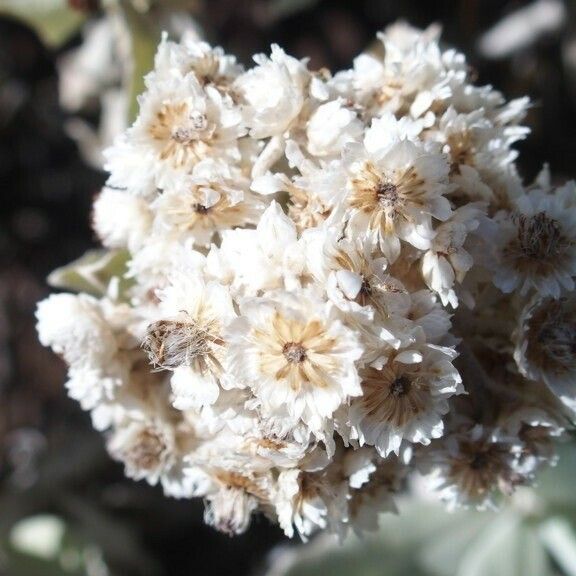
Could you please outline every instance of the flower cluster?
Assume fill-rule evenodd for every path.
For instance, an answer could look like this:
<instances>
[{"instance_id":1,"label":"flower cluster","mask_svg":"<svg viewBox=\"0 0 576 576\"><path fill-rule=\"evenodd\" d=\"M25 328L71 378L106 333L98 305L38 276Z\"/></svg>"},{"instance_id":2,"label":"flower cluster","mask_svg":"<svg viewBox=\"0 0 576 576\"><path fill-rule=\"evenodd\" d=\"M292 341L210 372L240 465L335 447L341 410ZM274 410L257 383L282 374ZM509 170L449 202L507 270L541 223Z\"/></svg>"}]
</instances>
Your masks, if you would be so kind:
<instances>
[{"instance_id":1,"label":"flower cluster","mask_svg":"<svg viewBox=\"0 0 576 576\"><path fill-rule=\"evenodd\" d=\"M257 55L248 71L220 49L186 38L178 44L163 39L134 123L107 152L108 183L94 203L93 225L105 248L129 254L123 290L115 277L103 296L56 294L38 305L39 339L62 355L69 366L68 393L90 411L95 426L106 433L111 456L124 464L127 476L161 485L168 496L205 498L207 522L228 534L242 533L254 512L263 512L290 536L325 527L338 534L375 528L379 511L394 510L394 497L417 472L451 505L493 506L517 486L530 483L539 467L554 462L554 440L569 425L576 409L576 300L573 293L576 270L576 185L553 188L546 168L534 184L524 185L516 170L514 144L529 132L520 124L529 105L527 98L506 102L497 90L473 85L465 58L455 50L440 51L436 29L421 32L399 24L379 36L379 50L359 56L349 71L315 71L274 45L269 56Z\"/></svg>"}]
</instances>

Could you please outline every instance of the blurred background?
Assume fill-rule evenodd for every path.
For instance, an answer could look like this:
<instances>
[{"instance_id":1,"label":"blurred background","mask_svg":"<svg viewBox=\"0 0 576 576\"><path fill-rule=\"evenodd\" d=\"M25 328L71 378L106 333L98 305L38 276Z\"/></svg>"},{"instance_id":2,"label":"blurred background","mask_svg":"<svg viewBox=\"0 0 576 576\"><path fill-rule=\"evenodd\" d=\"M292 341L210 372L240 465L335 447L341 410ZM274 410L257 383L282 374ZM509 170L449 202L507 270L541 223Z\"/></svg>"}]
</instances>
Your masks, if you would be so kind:
<instances>
[{"instance_id":1,"label":"blurred background","mask_svg":"<svg viewBox=\"0 0 576 576\"><path fill-rule=\"evenodd\" d=\"M400 18L422 28L437 22L443 27L443 43L465 52L479 84L493 84L510 98L527 94L534 101L528 120L533 135L520 146L520 169L529 181L547 161L558 180L576 176L576 3L569 0L247 0L0 0L0 576L133 576L339 574L366 576L423 575L453 576L576 575L576 544L571 529L576 496L573 486L576 458L567 455L564 465L543 479L541 493L522 493L510 509L498 515L462 513L448 518L431 505L405 504L407 512L401 522L389 517L381 534L363 545L353 541L341 549L322 537L306 546L286 542L279 530L261 519L245 535L231 539L203 526L201 502L183 502L164 499L160 490L124 479L121 467L106 456L102 437L92 429L88 417L64 394L64 364L36 341L34 304L50 292L45 277L97 245L90 227L90 206L106 177L101 168L101 151L127 123L162 29L177 37L189 27L248 64L253 53L268 51L274 41L296 57L309 57L311 68L343 69L373 41L375 33ZM518 555L506 565L487 563L486 558L509 557L512 549ZM444 532L444 549L437 541L430 551L429 535Z\"/></svg>"}]
</instances>

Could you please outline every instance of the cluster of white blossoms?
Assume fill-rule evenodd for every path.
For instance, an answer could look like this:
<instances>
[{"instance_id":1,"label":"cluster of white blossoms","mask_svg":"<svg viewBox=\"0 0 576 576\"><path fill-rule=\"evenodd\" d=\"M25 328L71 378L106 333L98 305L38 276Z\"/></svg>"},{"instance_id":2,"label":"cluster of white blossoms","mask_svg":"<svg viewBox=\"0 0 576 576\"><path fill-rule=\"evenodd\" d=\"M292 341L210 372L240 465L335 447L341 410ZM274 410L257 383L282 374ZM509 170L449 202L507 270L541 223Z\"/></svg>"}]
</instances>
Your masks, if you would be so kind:
<instances>
[{"instance_id":1,"label":"cluster of white blossoms","mask_svg":"<svg viewBox=\"0 0 576 576\"><path fill-rule=\"evenodd\" d=\"M516 170L514 144L529 132L520 124L530 104L526 98L507 102L497 90L472 85L470 68L457 50L441 51L435 28L423 32L398 24L378 36L379 48L355 59L352 69L341 72L314 71L276 46L247 71L219 48L191 39L161 42L136 121L106 153L109 181L94 203L93 225L105 248L127 252L129 288L120 291L115 277L104 296L57 294L40 303L37 314L40 339L69 364L68 393L91 412L95 427L105 432L111 457L123 462L127 476L161 485L168 496L205 499L206 521L227 534L244 532L254 513L263 513L291 536L326 528L341 535L376 527L378 513L394 509L394 498L417 473L450 505L493 506L520 485L530 484L540 466L554 462L554 441L570 426L576 412L576 188L573 182L554 189L545 168L534 184L524 185Z\"/></svg>"}]
</instances>

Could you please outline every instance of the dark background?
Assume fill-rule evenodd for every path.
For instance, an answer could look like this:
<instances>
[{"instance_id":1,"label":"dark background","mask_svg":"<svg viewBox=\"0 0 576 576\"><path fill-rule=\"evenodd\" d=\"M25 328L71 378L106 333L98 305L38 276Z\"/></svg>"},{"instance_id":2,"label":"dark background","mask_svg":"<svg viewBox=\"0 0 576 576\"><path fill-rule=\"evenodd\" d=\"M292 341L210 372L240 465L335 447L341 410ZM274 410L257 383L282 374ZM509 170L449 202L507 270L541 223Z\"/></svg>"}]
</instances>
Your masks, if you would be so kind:
<instances>
[{"instance_id":1,"label":"dark background","mask_svg":"<svg viewBox=\"0 0 576 576\"><path fill-rule=\"evenodd\" d=\"M46 511L64 515L78 532L102 545L111 566L122 576L135 574L198 575L253 574L263 565L266 552L283 538L278 530L260 518L245 535L230 540L202 525L202 502L178 502L165 499L159 490L125 480L120 466L107 459L100 435L92 430L88 417L64 394L65 370L61 361L36 342L33 314L36 302L50 293L44 279L51 270L76 258L96 243L89 224L91 202L106 176L83 163L76 146L63 132L66 114L59 106L55 61L59 54L80 42L78 36L57 51L45 48L32 30L14 20L0 18L0 542L6 527L23 515ZM519 146L521 172L529 181L548 160L556 177L571 178L576 171L575 63L568 58L568 49L576 37L576 21L570 5L564 26L508 57L494 62L483 58L476 47L480 34L528 2L496 0L388 0L318 1L282 20L271 16L268 2L253 0L207 0L197 15L210 39L249 64L251 53L266 51L275 41L296 57L310 56L313 69L323 66L336 70L350 66L354 56L369 45L377 31L400 18L421 27L437 21L444 26L443 41L465 52L481 84L493 84L510 98L527 94L534 100L528 122L534 134Z\"/></svg>"}]
</instances>

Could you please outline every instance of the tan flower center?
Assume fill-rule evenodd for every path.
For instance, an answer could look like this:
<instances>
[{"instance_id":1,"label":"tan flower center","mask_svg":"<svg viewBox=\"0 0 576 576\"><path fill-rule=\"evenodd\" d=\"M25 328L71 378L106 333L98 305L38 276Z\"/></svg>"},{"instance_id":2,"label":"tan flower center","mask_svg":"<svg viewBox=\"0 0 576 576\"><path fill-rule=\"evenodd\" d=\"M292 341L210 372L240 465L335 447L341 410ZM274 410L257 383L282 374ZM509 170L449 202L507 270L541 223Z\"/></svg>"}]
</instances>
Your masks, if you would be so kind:
<instances>
[{"instance_id":1,"label":"tan flower center","mask_svg":"<svg viewBox=\"0 0 576 576\"><path fill-rule=\"evenodd\" d=\"M462 132L452 133L447 138L447 143L450 149L451 169L450 167L451 174L455 174L459 172L459 166L462 165L474 166L475 162L474 158L476 150L471 133L467 130Z\"/></svg>"},{"instance_id":2,"label":"tan flower center","mask_svg":"<svg viewBox=\"0 0 576 576\"><path fill-rule=\"evenodd\" d=\"M278 382L286 383L295 393L301 392L303 388L315 387L324 388L329 385L333 373L339 369L339 360L332 354L338 345L335 338L326 334L324 325L319 319L314 319L304 322L275 313L269 325L261 328L256 328L252 333L253 340L260 350L259 357L260 370Z\"/></svg>"},{"instance_id":3,"label":"tan flower center","mask_svg":"<svg viewBox=\"0 0 576 576\"><path fill-rule=\"evenodd\" d=\"M373 419L384 422L396 427L402 427L424 412L425 412L430 398L430 387L424 378L414 375L408 375L396 372L397 368L387 366L380 370L369 368L364 371L362 384L363 392L362 401L367 418Z\"/></svg>"},{"instance_id":4,"label":"tan flower center","mask_svg":"<svg viewBox=\"0 0 576 576\"><path fill-rule=\"evenodd\" d=\"M160 464L167 448L166 440L160 432L153 428L145 428L139 434L134 444L130 448L125 451L123 459L130 465L139 470L152 470Z\"/></svg>"},{"instance_id":5,"label":"tan flower center","mask_svg":"<svg viewBox=\"0 0 576 576\"><path fill-rule=\"evenodd\" d=\"M370 162L366 162L351 181L352 189L349 199L351 207L366 212L372 212L375 210L393 210L398 202L400 190L389 175L384 175L375 165Z\"/></svg>"},{"instance_id":6,"label":"tan flower center","mask_svg":"<svg viewBox=\"0 0 576 576\"><path fill-rule=\"evenodd\" d=\"M157 142L160 149L160 159L169 160L177 167L181 167L192 161L197 160L205 156L214 137L215 128L209 124L208 118L201 112L194 110L190 111L187 102L164 104L157 112L148 129L150 136Z\"/></svg>"},{"instance_id":7,"label":"tan flower center","mask_svg":"<svg viewBox=\"0 0 576 576\"><path fill-rule=\"evenodd\" d=\"M372 162L365 162L361 168L351 180L351 191L347 200L351 208L369 215L369 229L379 229L385 235L392 233L395 228L395 223L400 219L410 220L408 207L422 208L427 204L425 183L413 166L400 170L393 170L384 174Z\"/></svg>"}]
</instances>

